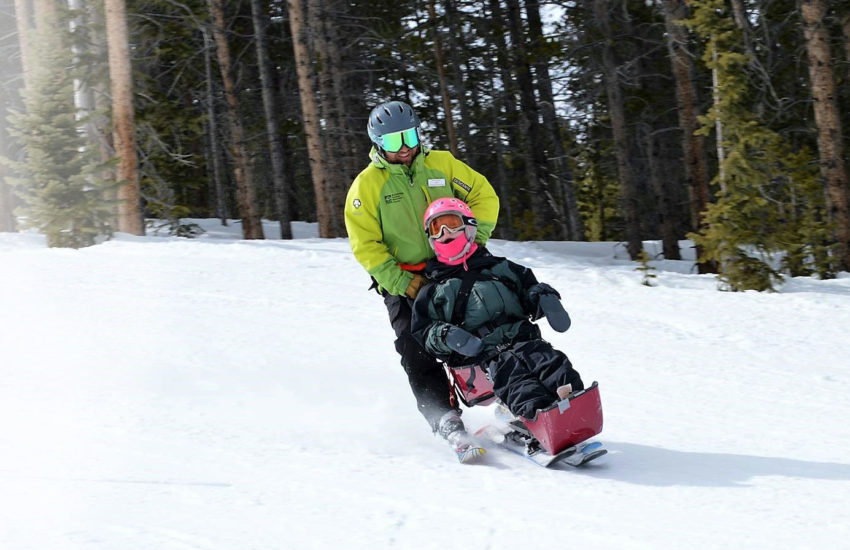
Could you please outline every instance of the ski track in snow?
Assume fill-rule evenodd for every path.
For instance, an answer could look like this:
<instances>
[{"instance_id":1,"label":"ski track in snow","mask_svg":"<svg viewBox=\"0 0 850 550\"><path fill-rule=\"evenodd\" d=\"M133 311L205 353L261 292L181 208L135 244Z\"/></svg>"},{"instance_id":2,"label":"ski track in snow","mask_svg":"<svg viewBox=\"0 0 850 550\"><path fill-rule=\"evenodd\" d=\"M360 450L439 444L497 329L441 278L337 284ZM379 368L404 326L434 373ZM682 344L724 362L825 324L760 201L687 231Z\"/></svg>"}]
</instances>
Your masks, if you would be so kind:
<instances>
[{"instance_id":1,"label":"ski track in snow","mask_svg":"<svg viewBox=\"0 0 850 550\"><path fill-rule=\"evenodd\" d=\"M310 239L310 226L302 225L293 241L238 241L234 231L204 220L209 232L198 240L127 236L80 251L47 249L37 234L0 234L0 546L4 550L87 549L116 550L394 548L475 548L576 547L600 549L718 548L793 549L842 547L850 537L850 425L850 364L846 332L850 322L850 274L828 282L795 277L774 294L718 292L715 277L690 274L691 262L657 261L657 287L646 288L622 248L610 243L491 243L491 251L532 267L538 278L558 288L574 324L561 335L543 325L544 337L568 354L586 382L599 380L605 419L601 440L610 454L584 469L542 469L515 455L492 448L481 465L460 465L420 418L394 349L385 309L343 239ZM470 428L489 422L491 408L476 406L463 414Z\"/></svg>"}]
</instances>

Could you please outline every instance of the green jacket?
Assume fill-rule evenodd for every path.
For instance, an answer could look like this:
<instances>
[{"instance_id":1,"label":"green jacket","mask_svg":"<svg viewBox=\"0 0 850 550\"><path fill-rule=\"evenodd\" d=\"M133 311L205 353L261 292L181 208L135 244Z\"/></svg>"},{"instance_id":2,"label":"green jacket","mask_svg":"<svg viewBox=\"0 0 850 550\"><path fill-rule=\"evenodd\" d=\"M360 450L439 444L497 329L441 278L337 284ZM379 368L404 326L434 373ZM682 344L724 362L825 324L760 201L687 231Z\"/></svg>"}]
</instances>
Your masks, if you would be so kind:
<instances>
[{"instance_id":1,"label":"green jacket","mask_svg":"<svg viewBox=\"0 0 850 550\"><path fill-rule=\"evenodd\" d=\"M430 354L456 366L470 362L469 358L455 355L445 341L445 332L453 324L481 338L483 346L476 360L491 357L503 347L518 341L540 338L539 329L529 321L540 317L537 308L538 294L549 286L539 284L531 269L501 257L492 256L486 248L480 248L467 260L468 270L458 266L446 266L435 260L428 261L425 273L430 282L422 289L414 302L411 330ZM463 282L468 278L471 284L465 304L457 305ZM462 311L455 311L456 307L463 307Z\"/></svg>"},{"instance_id":2,"label":"green jacket","mask_svg":"<svg viewBox=\"0 0 850 550\"><path fill-rule=\"evenodd\" d=\"M348 192L344 209L344 219L352 250L356 259L377 282L380 288L392 294L403 295L413 275L398 264L416 265L435 256L423 227L423 217L428 204L438 198L454 196L466 202L474 213L478 223L476 243L485 244L493 232L498 218L499 200L493 188L486 178L446 151L430 150L423 147L410 167L399 164L390 164L373 149L370 154L371 162L354 180Z\"/></svg>"}]
</instances>

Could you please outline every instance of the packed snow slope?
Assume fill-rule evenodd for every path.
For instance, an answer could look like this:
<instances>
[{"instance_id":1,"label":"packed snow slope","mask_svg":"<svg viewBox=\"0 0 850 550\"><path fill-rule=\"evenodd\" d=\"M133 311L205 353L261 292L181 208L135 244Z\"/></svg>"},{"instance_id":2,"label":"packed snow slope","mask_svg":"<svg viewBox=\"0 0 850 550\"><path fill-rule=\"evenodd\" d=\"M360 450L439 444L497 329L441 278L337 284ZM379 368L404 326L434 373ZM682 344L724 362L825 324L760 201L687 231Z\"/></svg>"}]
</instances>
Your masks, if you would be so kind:
<instances>
[{"instance_id":1,"label":"packed snow slope","mask_svg":"<svg viewBox=\"0 0 850 550\"><path fill-rule=\"evenodd\" d=\"M586 381L599 381L606 420L600 439L611 453L585 469L543 469L519 457L492 448L483 464L461 465L419 416L397 356L383 305L343 239L311 239L314 228L299 224L295 240L240 241L238 224L223 228L205 220L209 232L196 240L126 236L82 250L48 249L37 234L0 234L0 547L4 550L98 549L102 550L453 549L814 549L850 547L850 274L832 281L793 278L776 293L719 293L715 277L690 273L692 262L655 262L657 287L647 287L619 244L492 242L491 251L532 267L539 279L559 288L574 325L563 335L543 326L544 336L568 354ZM493 414L489 407L466 410L467 425L481 427Z\"/></svg>"}]
</instances>

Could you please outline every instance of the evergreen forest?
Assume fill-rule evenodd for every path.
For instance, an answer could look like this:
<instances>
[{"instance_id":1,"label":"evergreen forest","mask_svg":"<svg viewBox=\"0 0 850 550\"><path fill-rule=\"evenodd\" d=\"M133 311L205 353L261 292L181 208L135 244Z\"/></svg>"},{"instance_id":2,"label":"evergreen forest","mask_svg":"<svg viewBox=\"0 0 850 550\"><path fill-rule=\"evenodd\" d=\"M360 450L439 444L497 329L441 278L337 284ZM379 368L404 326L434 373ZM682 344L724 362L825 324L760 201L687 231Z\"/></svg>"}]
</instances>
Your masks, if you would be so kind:
<instances>
[{"instance_id":1,"label":"evergreen forest","mask_svg":"<svg viewBox=\"0 0 850 550\"><path fill-rule=\"evenodd\" d=\"M642 241L660 240L665 260L682 258L681 240L692 239L698 256L695 271L717 274L724 290L771 290L787 276L833 277L850 269L850 185L845 147L850 147L850 3L824 0L395 0L0 0L0 231L39 230L51 246L80 248L100 242L118 231L141 235L154 223L175 235L193 236L192 218L220 218L223 223L240 223L245 239L264 239L261 219L279 221L281 238L291 238L291 220L317 222L321 238L345 237L342 206L350 182L367 165L371 145L364 129L371 107L395 98L412 104L421 118L426 146L449 151L487 177L501 197L500 219L494 237L515 240L619 241L634 261L647 261Z\"/></svg>"}]
</instances>

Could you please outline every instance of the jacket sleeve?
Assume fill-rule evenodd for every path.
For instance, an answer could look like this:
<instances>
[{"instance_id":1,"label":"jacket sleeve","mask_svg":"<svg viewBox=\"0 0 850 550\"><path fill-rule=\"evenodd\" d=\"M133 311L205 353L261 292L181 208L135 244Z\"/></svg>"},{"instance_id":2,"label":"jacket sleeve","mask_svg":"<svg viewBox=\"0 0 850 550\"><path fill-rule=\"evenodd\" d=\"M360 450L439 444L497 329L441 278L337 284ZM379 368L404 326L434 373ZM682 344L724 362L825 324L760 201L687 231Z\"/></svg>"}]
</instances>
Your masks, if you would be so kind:
<instances>
[{"instance_id":1,"label":"jacket sleeve","mask_svg":"<svg viewBox=\"0 0 850 550\"><path fill-rule=\"evenodd\" d=\"M479 245L485 245L492 234L498 221L499 207L499 199L494 189L485 176L477 172L461 161L455 158L448 153L451 157L452 169L452 183L454 195L468 204L475 215L478 224L477 234L475 240Z\"/></svg>"},{"instance_id":2,"label":"jacket sleeve","mask_svg":"<svg viewBox=\"0 0 850 550\"><path fill-rule=\"evenodd\" d=\"M415 338L429 354L441 360L449 362L454 351L445 343L445 333L452 325L444 320L433 303L437 290L437 284L429 283L422 289L413 303L412 310L411 332ZM443 292L441 300L447 298Z\"/></svg>"},{"instance_id":3,"label":"jacket sleeve","mask_svg":"<svg viewBox=\"0 0 850 550\"><path fill-rule=\"evenodd\" d=\"M530 268L516 263L509 260L505 260L505 265L516 279L519 286L517 293L525 313L535 319L539 318L538 309L539 290L541 286L533 272ZM545 288L551 288L547 284Z\"/></svg>"},{"instance_id":4,"label":"jacket sleeve","mask_svg":"<svg viewBox=\"0 0 850 550\"><path fill-rule=\"evenodd\" d=\"M539 307L541 296L548 295L554 295L560 300L561 296L553 287L546 283L539 283L531 269L506 259L506 264L514 275L518 279L520 286L519 297L525 313L530 316L533 322L545 316L545 312Z\"/></svg>"},{"instance_id":5,"label":"jacket sleeve","mask_svg":"<svg viewBox=\"0 0 850 550\"><path fill-rule=\"evenodd\" d=\"M413 277L411 273L402 270L383 242L383 234L378 217L378 206L379 192L375 190L370 191L374 186L362 185L362 174L353 181L348 193L344 210L344 218L351 248L356 259L377 282L381 287L391 294L403 295Z\"/></svg>"}]
</instances>

